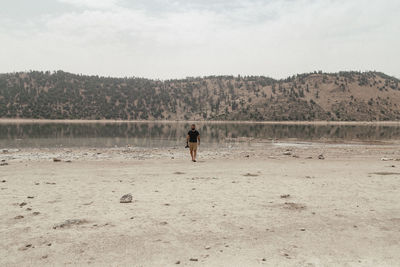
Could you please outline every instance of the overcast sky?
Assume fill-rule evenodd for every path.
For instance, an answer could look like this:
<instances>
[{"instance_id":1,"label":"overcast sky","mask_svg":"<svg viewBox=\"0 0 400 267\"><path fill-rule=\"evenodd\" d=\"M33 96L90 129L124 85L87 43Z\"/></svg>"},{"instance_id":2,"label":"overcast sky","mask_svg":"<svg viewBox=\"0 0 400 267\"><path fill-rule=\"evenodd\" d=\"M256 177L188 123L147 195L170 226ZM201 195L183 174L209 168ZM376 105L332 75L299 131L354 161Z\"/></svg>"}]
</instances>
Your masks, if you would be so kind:
<instances>
[{"instance_id":1,"label":"overcast sky","mask_svg":"<svg viewBox=\"0 0 400 267\"><path fill-rule=\"evenodd\" d=\"M294 74L320 70L331 72L343 70L377 70L400 78L400 0L198 0L140 0L136 1L120 0L0 0L0 72L35 70L62 70L75 73L94 74L109 76L130 76L165 79L195 76L228 74L235 75L262 75L281 78Z\"/></svg>"}]
</instances>

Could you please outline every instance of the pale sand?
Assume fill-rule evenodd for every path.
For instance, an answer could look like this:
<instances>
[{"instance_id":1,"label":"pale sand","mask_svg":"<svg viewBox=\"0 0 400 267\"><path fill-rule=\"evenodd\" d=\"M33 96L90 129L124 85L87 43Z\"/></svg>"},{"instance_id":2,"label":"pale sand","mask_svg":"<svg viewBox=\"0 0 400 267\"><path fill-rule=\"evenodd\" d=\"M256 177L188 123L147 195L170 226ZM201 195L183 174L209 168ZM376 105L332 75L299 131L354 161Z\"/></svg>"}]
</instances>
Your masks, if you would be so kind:
<instances>
[{"instance_id":1,"label":"pale sand","mask_svg":"<svg viewBox=\"0 0 400 267\"><path fill-rule=\"evenodd\" d=\"M124 148L118 149L25 149L0 153L0 158L10 165L0 167L0 266L51 266L68 265L119 266L400 266L400 160L399 146L351 146L318 144L310 145L277 144L273 146L237 149L208 150L201 148L199 162L193 163L188 160L187 151L183 149L150 151L145 149ZM79 223L63 228L52 228L68 219L83 220ZM120 196L132 193L133 203L119 204ZM282 154L289 148L296 157ZM325 160L316 159L320 152L324 152ZM59 157L63 162L53 162L52 157Z\"/></svg>"}]
</instances>

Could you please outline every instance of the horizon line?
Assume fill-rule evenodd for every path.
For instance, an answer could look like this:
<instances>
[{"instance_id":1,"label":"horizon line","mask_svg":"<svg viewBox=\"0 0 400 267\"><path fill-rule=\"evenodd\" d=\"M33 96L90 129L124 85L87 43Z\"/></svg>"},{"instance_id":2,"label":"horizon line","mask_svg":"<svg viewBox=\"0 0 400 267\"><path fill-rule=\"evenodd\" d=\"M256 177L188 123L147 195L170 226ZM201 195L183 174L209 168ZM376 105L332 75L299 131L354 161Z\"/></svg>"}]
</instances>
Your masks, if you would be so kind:
<instances>
[{"instance_id":1,"label":"horizon line","mask_svg":"<svg viewBox=\"0 0 400 267\"><path fill-rule=\"evenodd\" d=\"M94 77L105 78L128 79L133 78L160 81L176 80L193 79L205 78L214 77L259 77L268 78L279 81L280 80L285 80L294 76L310 74L328 74L352 73L350 72L359 73L380 73L396 79L400 80L400 77L393 75L389 75L382 71L372 70L341 70L333 72L326 72L322 70L316 70L309 72L305 72L293 74L282 78L277 78L263 74L214 74L191 76L187 76L179 78L152 78L140 76L126 76L128 75L123 76L115 75L117 76L96 74L85 73L81 73L66 71L61 69L57 70L31 70L16 71L6 72L1 72L0 75L15 74L20 73L43 72L43 73L50 72L51 75L58 72L62 72L74 75Z\"/></svg>"}]
</instances>

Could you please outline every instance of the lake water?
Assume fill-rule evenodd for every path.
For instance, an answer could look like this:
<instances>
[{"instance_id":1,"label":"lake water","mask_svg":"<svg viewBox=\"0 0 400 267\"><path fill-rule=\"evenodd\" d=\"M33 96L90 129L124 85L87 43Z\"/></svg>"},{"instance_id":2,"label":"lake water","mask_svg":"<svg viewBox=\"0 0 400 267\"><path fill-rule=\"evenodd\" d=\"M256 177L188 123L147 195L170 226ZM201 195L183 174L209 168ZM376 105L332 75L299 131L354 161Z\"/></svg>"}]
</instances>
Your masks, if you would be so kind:
<instances>
[{"instance_id":1,"label":"lake water","mask_svg":"<svg viewBox=\"0 0 400 267\"><path fill-rule=\"evenodd\" d=\"M0 148L13 148L36 147L41 148L64 147L119 147L128 145L142 147L168 147L183 146L185 142L185 137L190 127L189 123L168 122L168 123L124 122L114 123L0 123ZM242 123L198 123L197 127L201 135L202 145L209 146L253 145L257 143L271 143L276 141L301 142L323 142L346 143L360 142L371 143L381 142L396 143L400 142L400 126L366 125L361 126L349 125L297 125Z\"/></svg>"}]
</instances>

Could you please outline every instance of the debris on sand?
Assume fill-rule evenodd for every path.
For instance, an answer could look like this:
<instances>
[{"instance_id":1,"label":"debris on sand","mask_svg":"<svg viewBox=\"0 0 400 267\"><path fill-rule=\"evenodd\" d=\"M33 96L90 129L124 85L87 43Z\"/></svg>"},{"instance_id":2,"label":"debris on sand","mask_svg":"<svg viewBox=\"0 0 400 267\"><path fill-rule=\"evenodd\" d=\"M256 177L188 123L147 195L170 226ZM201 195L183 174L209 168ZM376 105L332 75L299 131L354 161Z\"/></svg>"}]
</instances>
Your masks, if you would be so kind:
<instances>
[{"instance_id":1,"label":"debris on sand","mask_svg":"<svg viewBox=\"0 0 400 267\"><path fill-rule=\"evenodd\" d=\"M391 158L381 158L381 161L392 161L395 159Z\"/></svg>"},{"instance_id":2,"label":"debris on sand","mask_svg":"<svg viewBox=\"0 0 400 267\"><path fill-rule=\"evenodd\" d=\"M174 172L174 174L181 175L182 174L186 174L184 172L176 171L178 172Z\"/></svg>"},{"instance_id":3,"label":"debris on sand","mask_svg":"<svg viewBox=\"0 0 400 267\"><path fill-rule=\"evenodd\" d=\"M57 158L53 158L53 162L61 162L61 159Z\"/></svg>"},{"instance_id":4,"label":"debris on sand","mask_svg":"<svg viewBox=\"0 0 400 267\"><path fill-rule=\"evenodd\" d=\"M196 261L197 263L198 259L196 258L190 258L190 261Z\"/></svg>"},{"instance_id":5,"label":"debris on sand","mask_svg":"<svg viewBox=\"0 0 400 267\"><path fill-rule=\"evenodd\" d=\"M40 214L40 212L33 212L32 215L36 216Z\"/></svg>"},{"instance_id":6,"label":"debris on sand","mask_svg":"<svg viewBox=\"0 0 400 267\"><path fill-rule=\"evenodd\" d=\"M120 202L121 203L131 203L133 198L132 199L132 195L129 193L130 194L126 194L121 197Z\"/></svg>"},{"instance_id":7,"label":"debris on sand","mask_svg":"<svg viewBox=\"0 0 400 267\"><path fill-rule=\"evenodd\" d=\"M18 205L21 207L22 207L28 204L25 202L23 202Z\"/></svg>"},{"instance_id":8,"label":"debris on sand","mask_svg":"<svg viewBox=\"0 0 400 267\"><path fill-rule=\"evenodd\" d=\"M53 229L68 228L72 226L73 225L80 225L88 223L88 221L83 219L69 219L61 223L57 224L53 226Z\"/></svg>"},{"instance_id":9,"label":"debris on sand","mask_svg":"<svg viewBox=\"0 0 400 267\"><path fill-rule=\"evenodd\" d=\"M292 152L290 151L286 151L282 154L285 155L289 155L287 156L292 155Z\"/></svg>"},{"instance_id":10,"label":"debris on sand","mask_svg":"<svg viewBox=\"0 0 400 267\"><path fill-rule=\"evenodd\" d=\"M325 159L324 155L322 154L321 153L318 157L318 159L323 160Z\"/></svg>"},{"instance_id":11,"label":"debris on sand","mask_svg":"<svg viewBox=\"0 0 400 267\"><path fill-rule=\"evenodd\" d=\"M4 183L7 181L5 180L0 181L3 183Z\"/></svg>"},{"instance_id":12,"label":"debris on sand","mask_svg":"<svg viewBox=\"0 0 400 267\"><path fill-rule=\"evenodd\" d=\"M181 262L180 261L176 261L175 264L180 264Z\"/></svg>"},{"instance_id":13,"label":"debris on sand","mask_svg":"<svg viewBox=\"0 0 400 267\"><path fill-rule=\"evenodd\" d=\"M0 166L5 166L10 165L6 162L2 162L1 161Z\"/></svg>"},{"instance_id":14,"label":"debris on sand","mask_svg":"<svg viewBox=\"0 0 400 267\"><path fill-rule=\"evenodd\" d=\"M249 177L255 177L259 175L257 174L247 173L242 176Z\"/></svg>"},{"instance_id":15,"label":"debris on sand","mask_svg":"<svg viewBox=\"0 0 400 267\"><path fill-rule=\"evenodd\" d=\"M34 248L35 247L31 244L28 244L24 246L18 249L18 250L23 251L24 251L30 248Z\"/></svg>"},{"instance_id":16,"label":"debris on sand","mask_svg":"<svg viewBox=\"0 0 400 267\"><path fill-rule=\"evenodd\" d=\"M305 205L297 203L289 202L285 202L284 204L286 209L293 210L303 210L307 207Z\"/></svg>"},{"instance_id":17,"label":"debris on sand","mask_svg":"<svg viewBox=\"0 0 400 267\"><path fill-rule=\"evenodd\" d=\"M373 172L375 173L371 173L369 174L382 175L400 175L400 172Z\"/></svg>"},{"instance_id":18,"label":"debris on sand","mask_svg":"<svg viewBox=\"0 0 400 267\"><path fill-rule=\"evenodd\" d=\"M284 194L279 197L281 198L289 198L290 196L290 194Z\"/></svg>"},{"instance_id":19,"label":"debris on sand","mask_svg":"<svg viewBox=\"0 0 400 267\"><path fill-rule=\"evenodd\" d=\"M23 219L25 217L21 215L17 215L19 216L14 217L14 219Z\"/></svg>"}]
</instances>

